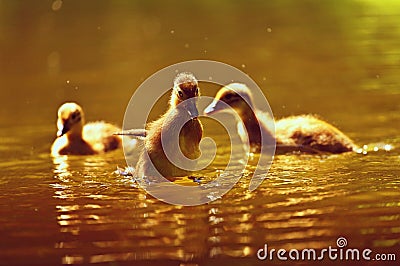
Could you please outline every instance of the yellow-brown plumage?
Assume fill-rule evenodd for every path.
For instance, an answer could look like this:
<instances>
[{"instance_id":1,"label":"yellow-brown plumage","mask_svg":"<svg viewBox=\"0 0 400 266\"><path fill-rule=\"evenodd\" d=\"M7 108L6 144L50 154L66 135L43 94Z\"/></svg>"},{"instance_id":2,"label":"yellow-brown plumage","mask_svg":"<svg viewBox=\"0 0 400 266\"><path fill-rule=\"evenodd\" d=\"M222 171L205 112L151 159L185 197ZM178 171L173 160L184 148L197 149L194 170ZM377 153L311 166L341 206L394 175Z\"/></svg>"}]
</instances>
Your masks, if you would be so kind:
<instances>
[{"instance_id":1,"label":"yellow-brown plumage","mask_svg":"<svg viewBox=\"0 0 400 266\"><path fill-rule=\"evenodd\" d=\"M356 146L351 139L338 129L332 125L311 115L302 115L298 116L292 116L278 120L275 125L277 141L277 144L292 145L299 145L312 148L317 151L333 153L341 153L355 150Z\"/></svg>"},{"instance_id":2,"label":"yellow-brown plumage","mask_svg":"<svg viewBox=\"0 0 400 266\"><path fill-rule=\"evenodd\" d=\"M141 177L146 176L159 176L159 174L166 178L180 177L188 175L191 171L178 167L168 159L164 151L167 150L172 155L172 159L178 158L177 153L180 148L184 156L190 159L196 159L200 154L199 145L203 131L201 122L197 119L198 113L196 103L196 98L199 94L198 82L191 73L179 73L174 81L174 85L169 103L169 110L157 120L151 123L147 127L147 135L144 141L144 148L137 163L135 171L135 176ZM179 135L179 147L168 141L162 144L162 133L167 139ZM184 125L180 131L179 125ZM191 165L186 165L189 169Z\"/></svg>"},{"instance_id":3,"label":"yellow-brown plumage","mask_svg":"<svg viewBox=\"0 0 400 266\"><path fill-rule=\"evenodd\" d=\"M335 153L339 153L356 150L356 146L350 138L334 126L311 115L302 115L298 116L293 116L281 119L275 122L275 131L276 149L277 153L282 153L292 151L299 151L307 153L317 153L322 152ZM224 102L230 106L238 113L244 125L248 135L250 144L253 151L260 151L261 139L261 131L266 139L262 142L268 144L274 139L271 133L273 120L269 115L258 110L253 105L253 101L251 91L245 84L234 83L221 88L216 95L215 100L205 109L205 114L209 114L226 109L218 101Z\"/></svg>"},{"instance_id":4,"label":"yellow-brown plumage","mask_svg":"<svg viewBox=\"0 0 400 266\"><path fill-rule=\"evenodd\" d=\"M64 155L90 155L102 153L117 149L122 146L122 141L121 137L113 134L121 129L111 124L99 121L85 124L83 110L78 104L70 102L71 103L65 103L59 108L58 113L57 126L58 128L57 137L51 148L51 153L53 156Z\"/></svg>"}]
</instances>

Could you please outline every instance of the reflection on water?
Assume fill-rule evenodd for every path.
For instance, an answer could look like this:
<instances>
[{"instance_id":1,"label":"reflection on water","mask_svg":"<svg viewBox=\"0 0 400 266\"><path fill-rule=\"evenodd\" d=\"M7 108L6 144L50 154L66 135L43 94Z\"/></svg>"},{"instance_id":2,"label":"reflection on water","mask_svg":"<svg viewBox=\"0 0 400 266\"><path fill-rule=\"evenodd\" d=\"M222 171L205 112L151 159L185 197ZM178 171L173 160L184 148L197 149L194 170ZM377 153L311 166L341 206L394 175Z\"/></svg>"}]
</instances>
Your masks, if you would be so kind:
<instances>
[{"instance_id":1,"label":"reflection on water","mask_svg":"<svg viewBox=\"0 0 400 266\"><path fill-rule=\"evenodd\" d=\"M198 242L200 234L206 237L207 233L206 211L200 212L196 215L186 215L183 207L164 204L155 199L149 198L146 192L138 188L132 181L120 176L102 178L96 171L103 169L105 162L100 158L87 158L83 161L79 161L81 172L77 173L70 173L71 167L67 157L53 159L56 167L54 171L57 182L51 185L55 189L53 197L64 200L56 207L58 215L57 220L61 232L69 236L65 240L56 244L56 248L74 251L75 255L67 255L63 257L63 263L70 264L85 262L95 263L124 260L163 259L188 260L194 257L204 256L202 251L205 240ZM86 243L75 240L73 236L85 236L89 237L91 246L106 251L102 254L82 251ZM187 232L196 232L195 236ZM116 179L112 184L110 178ZM110 216L111 211L115 216ZM118 250L117 254L112 250Z\"/></svg>"},{"instance_id":2,"label":"reflection on water","mask_svg":"<svg viewBox=\"0 0 400 266\"><path fill-rule=\"evenodd\" d=\"M399 3L394 1L252 1L247 4L210 1L131 2L84 1L0 1L0 92L0 160L0 265L59 265L63 264L162 265L257 265L256 251L266 243L272 248L324 248L334 246L338 236L345 236L350 247L369 248L375 251L398 253L400 245L400 152L400 93L399 78L400 42ZM131 179L114 174L116 167L126 165L122 151L96 156L50 158L49 149L55 135L56 108L64 101L77 101L90 111L87 121L101 119L121 125L125 107L135 88L147 77L164 66L181 61L193 59L212 59L229 63L245 71L263 88L276 117L305 113L317 113L344 131L362 148L360 152L329 156L283 155L276 157L266 178L257 190L249 193L248 186L257 158L252 158L244 171L237 173L222 172L227 159L222 146L213 165L198 175L204 183L220 175L242 177L232 191L208 204L192 207L172 206L152 198ZM202 93L210 96L215 95L216 90L205 88Z\"/></svg>"},{"instance_id":3,"label":"reflection on water","mask_svg":"<svg viewBox=\"0 0 400 266\"><path fill-rule=\"evenodd\" d=\"M400 183L391 176L372 166L379 156L385 156L390 160L400 160L397 152L372 152L367 156L354 153L328 156L284 155L276 157L270 173L260 188L251 193L247 188L253 165L249 165L239 182L232 191L210 204L193 207L174 206L163 203L151 197L128 178L113 174L111 166L104 157L60 157L54 159L54 182L50 185L54 191L53 197L60 200L55 206L58 226L62 236L55 244L55 248L63 251L62 264L101 263L119 261L153 261L156 266L160 260L203 262L212 259L248 258L255 263L255 253L266 241L270 247L291 249L324 248L334 244L338 236L345 235L353 246L360 247L392 248L400 244L399 212L400 208L398 189ZM386 169L391 163L381 162ZM124 160L121 153L119 159ZM374 180L378 175L380 180ZM388 173L394 170L387 169Z\"/></svg>"}]
</instances>

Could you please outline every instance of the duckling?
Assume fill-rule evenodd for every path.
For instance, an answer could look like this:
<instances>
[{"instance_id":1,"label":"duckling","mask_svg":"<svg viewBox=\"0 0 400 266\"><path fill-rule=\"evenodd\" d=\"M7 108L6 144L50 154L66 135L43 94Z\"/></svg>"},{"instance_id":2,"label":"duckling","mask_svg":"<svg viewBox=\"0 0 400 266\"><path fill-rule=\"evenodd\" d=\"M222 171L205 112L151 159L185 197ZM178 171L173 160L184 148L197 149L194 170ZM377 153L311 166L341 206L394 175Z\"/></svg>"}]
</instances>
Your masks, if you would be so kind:
<instances>
[{"instance_id":1,"label":"duckling","mask_svg":"<svg viewBox=\"0 0 400 266\"><path fill-rule=\"evenodd\" d=\"M58 110L57 128L58 127L57 137L51 148L51 153L53 156L64 155L92 155L110 151L122 147L122 137L112 134L120 130L119 128L111 124L99 121L85 124L84 113L81 107L77 103L69 102L63 104Z\"/></svg>"},{"instance_id":2,"label":"duckling","mask_svg":"<svg viewBox=\"0 0 400 266\"><path fill-rule=\"evenodd\" d=\"M187 176L190 172L190 165L185 165L185 169L180 168L170 161L165 153L166 150L171 156L172 161L179 160L179 149L186 158L193 160L198 158L200 154L199 144L203 133L203 128L201 123L198 118L197 101L196 97L200 95L198 82L192 73L184 72L179 74L175 77L173 87L169 103L169 109L158 119L149 124L146 130L144 142L144 148L135 167L135 176L140 177L159 176L160 174L164 177L171 180L177 177ZM168 139L179 136L179 147L176 147L173 141L165 141L162 135L166 136ZM181 129L179 125L183 125Z\"/></svg>"},{"instance_id":3,"label":"duckling","mask_svg":"<svg viewBox=\"0 0 400 266\"><path fill-rule=\"evenodd\" d=\"M279 153L298 151L305 153L319 153L323 152L332 153L341 153L355 150L356 146L351 139L334 126L311 115L300 115L284 118L275 122L275 129L276 151L279 155ZM224 102L234 109L240 117L248 134L250 146L254 152L259 152L261 143L261 132L263 132L263 136L267 136L267 144L273 140L272 130L273 120L268 114L254 108L252 94L249 88L244 84L236 83L232 83L220 89L216 95L215 99L203 112L208 115L225 109L223 104L219 104L218 100Z\"/></svg>"}]
</instances>

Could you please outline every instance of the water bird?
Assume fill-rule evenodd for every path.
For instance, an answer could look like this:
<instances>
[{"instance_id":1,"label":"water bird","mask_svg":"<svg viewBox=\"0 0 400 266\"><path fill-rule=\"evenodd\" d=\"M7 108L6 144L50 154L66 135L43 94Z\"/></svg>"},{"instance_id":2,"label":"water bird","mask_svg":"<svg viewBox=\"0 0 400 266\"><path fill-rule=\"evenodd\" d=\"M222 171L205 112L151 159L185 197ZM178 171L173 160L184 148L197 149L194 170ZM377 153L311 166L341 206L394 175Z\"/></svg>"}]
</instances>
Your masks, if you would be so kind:
<instances>
[{"instance_id":1,"label":"water bird","mask_svg":"<svg viewBox=\"0 0 400 266\"><path fill-rule=\"evenodd\" d=\"M58 110L57 129L58 127L57 136L51 148L51 153L53 156L64 155L89 155L98 154L114 150L122 147L122 137L114 134L116 132L120 131L120 128L112 124L101 121L92 122L85 124L84 113L81 106L73 102L66 102Z\"/></svg>"},{"instance_id":2,"label":"water bird","mask_svg":"<svg viewBox=\"0 0 400 266\"><path fill-rule=\"evenodd\" d=\"M173 82L173 86L169 103L169 107L165 114L156 120L148 124L146 128L144 142L144 147L135 168L135 176L140 178L142 177L157 176L161 175L170 180L190 174L191 165L185 165L186 170L179 167L172 161L179 160L179 149L187 159L193 160L199 157L200 153L199 145L203 132L203 128L198 116L197 101L196 97L200 96L200 89L198 85L198 81L192 73L183 72L176 75ZM162 141L162 135L166 136L166 140L176 137L179 143L174 143L174 141ZM143 131L128 130L126 135L134 135ZM167 159L166 151L172 156Z\"/></svg>"},{"instance_id":3,"label":"water bird","mask_svg":"<svg viewBox=\"0 0 400 266\"><path fill-rule=\"evenodd\" d=\"M276 153L298 152L307 153L340 153L353 151L357 148L353 141L337 128L330 124L312 115L298 115L280 119L275 122L275 131ZM251 91L246 84L238 83L232 83L220 89L217 93L214 100L204 111L204 115L210 115L217 112L227 110L227 107L218 101L222 101L234 109L238 114L247 132L252 152L259 152L262 144L269 144L274 139L272 132L274 122L270 115L255 108ZM264 135L263 142L261 144L261 132Z\"/></svg>"}]
</instances>

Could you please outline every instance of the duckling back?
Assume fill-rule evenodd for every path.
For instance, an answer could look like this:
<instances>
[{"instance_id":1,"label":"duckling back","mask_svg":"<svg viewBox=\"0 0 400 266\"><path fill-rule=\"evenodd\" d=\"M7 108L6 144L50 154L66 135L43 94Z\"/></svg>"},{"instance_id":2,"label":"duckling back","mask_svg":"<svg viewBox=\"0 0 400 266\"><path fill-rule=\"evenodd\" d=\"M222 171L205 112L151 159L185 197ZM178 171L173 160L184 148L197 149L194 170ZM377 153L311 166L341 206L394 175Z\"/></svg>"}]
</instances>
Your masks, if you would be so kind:
<instances>
[{"instance_id":1,"label":"duckling back","mask_svg":"<svg viewBox=\"0 0 400 266\"><path fill-rule=\"evenodd\" d=\"M332 153L341 153L355 150L356 146L351 139L338 129L332 125L311 115L302 115L300 116L293 116L281 119L276 121L275 125L277 144L292 145L300 145L305 147L309 147L315 150Z\"/></svg>"},{"instance_id":2,"label":"duckling back","mask_svg":"<svg viewBox=\"0 0 400 266\"><path fill-rule=\"evenodd\" d=\"M85 125L83 129L83 138L92 148L96 153L101 153L111 151L122 147L122 139L119 135L114 135L114 133L120 131L120 128L108 123L102 122L92 122Z\"/></svg>"}]
</instances>

